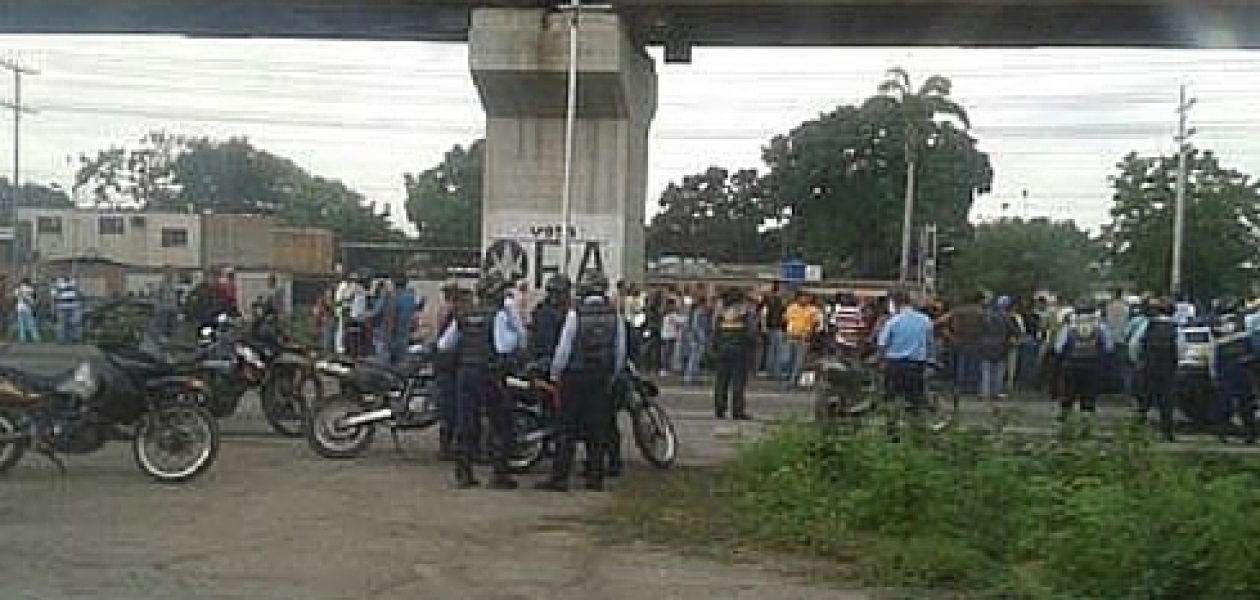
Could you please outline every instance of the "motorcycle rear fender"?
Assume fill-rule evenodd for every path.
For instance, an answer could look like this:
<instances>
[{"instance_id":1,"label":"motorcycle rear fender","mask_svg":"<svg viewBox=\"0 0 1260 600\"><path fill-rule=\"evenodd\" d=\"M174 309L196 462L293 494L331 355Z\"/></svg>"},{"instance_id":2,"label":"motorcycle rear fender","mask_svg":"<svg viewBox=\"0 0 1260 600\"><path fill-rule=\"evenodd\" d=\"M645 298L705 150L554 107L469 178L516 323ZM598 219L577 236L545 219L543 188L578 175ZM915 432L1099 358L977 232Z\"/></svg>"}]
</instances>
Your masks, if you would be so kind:
<instances>
[{"instance_id":1,"label":"motorcycle rear fender","mask_svg":"<svg viewBox=\"0 0 1260 600\"><path fill-rule=\"evenodd\" d=\"M311 363L310 359L303 355L287 351L282 353L274 359L274 364L279 365L301 367L308 367Z\"/></svg>"}]
</instances>

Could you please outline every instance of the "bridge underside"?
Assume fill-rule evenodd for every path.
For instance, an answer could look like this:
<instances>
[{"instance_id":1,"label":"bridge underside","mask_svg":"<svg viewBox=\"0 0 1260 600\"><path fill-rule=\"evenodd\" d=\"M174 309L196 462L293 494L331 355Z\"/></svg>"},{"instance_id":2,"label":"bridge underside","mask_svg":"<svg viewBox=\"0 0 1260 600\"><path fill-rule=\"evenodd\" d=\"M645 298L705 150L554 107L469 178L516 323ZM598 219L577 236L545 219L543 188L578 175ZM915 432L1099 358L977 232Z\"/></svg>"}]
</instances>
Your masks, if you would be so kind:
<instances>
[{"instance_id":1,"label":"bridge underside","mask_svg":"<svg viewBox=\"0 0 1260 600\"><path fill-rule=\"evenodd\" d=\"M1260 0L602 0L615 6L628 30L640 43L659 44L670 42L697 45L829 45L834 46L927 45L1008 46L1061 45L1167 47L1260 47ZM450 41L466 41L472 7L541 7L558 3L533 0L0 0L0 33L155 33L227 37L247 36Z\"/></svg>"}]
</instances>

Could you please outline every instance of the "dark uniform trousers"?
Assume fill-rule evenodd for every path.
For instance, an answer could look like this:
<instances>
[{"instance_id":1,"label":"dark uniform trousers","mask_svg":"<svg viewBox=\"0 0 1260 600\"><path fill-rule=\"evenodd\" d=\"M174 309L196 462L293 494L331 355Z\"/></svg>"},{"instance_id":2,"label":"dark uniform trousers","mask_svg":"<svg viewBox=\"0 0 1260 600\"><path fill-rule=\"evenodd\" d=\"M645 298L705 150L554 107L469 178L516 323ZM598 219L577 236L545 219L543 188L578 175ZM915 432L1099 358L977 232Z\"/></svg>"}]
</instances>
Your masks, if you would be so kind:
<instances>
[{"instance_id":1,"label":"dark uniform trousers","mask_svg":"<svg viewBox=\"0 0 1260 600\"><path fill-rule=\"evenodd\" d=\"M576 372L564 374L562 381L562 400L560 426L557 454L553 464L552 479L559 481L567 481L572 471L578 440L585 440L589 469L587 479L594 481L602 480L608 461L611 439L611 430L615 414L611 375Z\"/></svg>"},{"instance_id":2,"label":"dark uniform trousers","mask_svg":"<svg viewBox=\"0 0 1260 600\"><path fill-rule=\"evenodd\" d=\"M1060 402L1062 411L1066 414L1078 402L1082 411L1090 413L1095 412L1095 405L1098 394L1101 365L1101 359L1074 359L1069 357L1063 361L1063 373L1064 395Z\"/></svg>"},{"instance_id":3,"label":"dark uniform trousers","mask_svg":"<svg viewBox=\"0 0 1260 600\"><path fill-rule=\"evenodd\" d=\"M725 415L728 405L734 415L743 415L745 411L745 391L748 378L749 364L750 359L748 351L743 347L731 348L720 348L717 353L716 362L714 399L715 403L715 414L719 416Z\"/></svg>"},{"instance_id":4,"label":"dark uniform trousers","mask_svg":"<svg viewBox=\"0 0 1260 600\"><path fill-rule=\"evenodd\" d=\"M508 398L498 381L490 370L460 369L458 373L458 392L456 406L458 461L461 469L468 469L476 459L481 443L481 431L480 422L483 409L489 422L491 439L490 444L491 464L495 475L507 475L509 471L507 459L513 442L511 411Z\"/></svg>"},{"instance_id":5,"label":"dark uniform trousers","mask_svg":"<svg viewBox=\"0 0 1260 600\"><path fill-rule=\"evenodd\" d=\"M1170 436L1174 434L1174 420L1177 384L1175 364L1164 365L1146 364L1141 367L1140 373L1141 377L1139 385L1143 396L1145 405L1142 409L1143 413L1152 406L1158 411L1160 426L1165 435Z\"/></svg>"},{"instance_id":6,"label":"dark uniform trousers","mask_svg":"<svg viewBox=\"0 0 1260 600\"><path fill-rule=\"evenodd\" d=\"M1256 402L1251 379L1245 367L1235 362L1230 362L1219 366L1221 373L1218 395L1217 411L1218 435L1225 436L1229 431L1232 417L1237 415L1242 422L1244 429L1244 437L1249 441L1254 441L1257 436L1257 426L1255 413Z\"/></svg>"}]
</instances>

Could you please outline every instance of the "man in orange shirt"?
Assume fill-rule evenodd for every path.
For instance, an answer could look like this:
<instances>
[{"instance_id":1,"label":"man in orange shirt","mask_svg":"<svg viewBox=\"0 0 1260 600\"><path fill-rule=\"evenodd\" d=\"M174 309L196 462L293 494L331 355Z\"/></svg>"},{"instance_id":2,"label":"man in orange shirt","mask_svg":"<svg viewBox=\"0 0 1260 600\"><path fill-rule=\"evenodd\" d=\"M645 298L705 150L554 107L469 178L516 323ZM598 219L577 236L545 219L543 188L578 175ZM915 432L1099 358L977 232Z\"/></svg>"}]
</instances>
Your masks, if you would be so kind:
<instances>
[{"instance_id":1,"label":"man in orange shirt","mask_svg":"<svg viewBox=\"0 0 1260 600\"><path fill-rule=\"evenodd\" d=\"M801 375L804 369L806 357L814 336L821 330L823 323L823 313L814 303L814 297L805 291L800 291L786 309L784 315L786 328L789 371L789 379L785 382L788 389L799 384Z\"/></svg>"}]
</instances>

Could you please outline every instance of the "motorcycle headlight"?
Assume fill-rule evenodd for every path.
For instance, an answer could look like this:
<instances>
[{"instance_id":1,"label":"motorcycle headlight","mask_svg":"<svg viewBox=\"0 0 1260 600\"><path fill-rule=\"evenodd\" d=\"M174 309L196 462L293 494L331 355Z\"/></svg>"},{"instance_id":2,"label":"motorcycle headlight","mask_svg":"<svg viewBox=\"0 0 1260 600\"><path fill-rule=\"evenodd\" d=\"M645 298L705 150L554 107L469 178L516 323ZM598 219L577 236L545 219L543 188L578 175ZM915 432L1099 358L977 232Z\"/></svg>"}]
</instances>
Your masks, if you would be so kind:
<instances>
[{"instance_id":1,"label":"motorcycle headlight","mask_svg":"<svg viewBox=\"0 0 1260 600\"><path fill-rule=\"evenodd\" d=\"M95 395L98 386L92 369L90 363L84 362L76 369L71 378L61 383L55 388L57 392L76 396L83 399L90 398Z\"/></svg>"}]
</instances>

